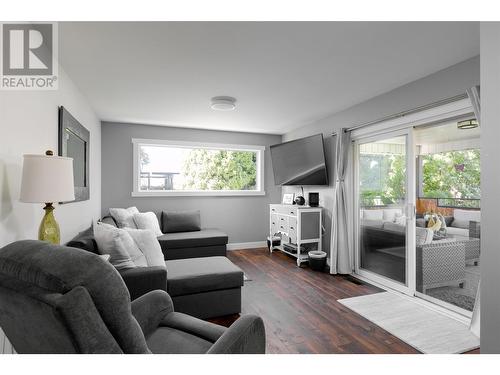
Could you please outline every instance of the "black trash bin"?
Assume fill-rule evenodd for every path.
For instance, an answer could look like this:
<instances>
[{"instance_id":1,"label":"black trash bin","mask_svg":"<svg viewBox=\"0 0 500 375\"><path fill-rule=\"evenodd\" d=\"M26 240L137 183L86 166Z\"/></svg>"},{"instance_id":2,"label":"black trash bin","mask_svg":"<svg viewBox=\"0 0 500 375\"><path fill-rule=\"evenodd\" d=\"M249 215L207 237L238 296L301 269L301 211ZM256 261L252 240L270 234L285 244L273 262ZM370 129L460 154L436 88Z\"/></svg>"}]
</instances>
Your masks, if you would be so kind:
<instances>
[{"instance_id":1,"label":"black trash bin","mask_svg":"<svg viewBox=\"0 0 500 375\"><path fill-rule=\"evenodd\" d=\"M312 270L317 271L322 271L325 269L327 256L326 252L320 251L309 251L308 253L309 265Z\"/></svg>"}]
</instances>

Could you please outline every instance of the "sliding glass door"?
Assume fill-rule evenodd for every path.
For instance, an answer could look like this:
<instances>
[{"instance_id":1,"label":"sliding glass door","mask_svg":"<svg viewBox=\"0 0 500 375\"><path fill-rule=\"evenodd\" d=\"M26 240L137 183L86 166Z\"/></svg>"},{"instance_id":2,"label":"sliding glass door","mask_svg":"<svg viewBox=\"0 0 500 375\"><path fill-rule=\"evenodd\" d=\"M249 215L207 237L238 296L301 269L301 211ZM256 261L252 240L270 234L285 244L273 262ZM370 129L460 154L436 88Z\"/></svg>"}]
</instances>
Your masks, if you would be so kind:
<instances>
[{"instance_id":1,"label":"sliding glass door","mask_svg":"<svg viewBox=\"0 0 500 375\"><path fill-rule=\"evenodd\" d=\"M472 117L456 120L449 120L415 129L414 140L416 147L416 206L417 210L416 229L416 296L467 316L471 316L477 294L480 274L480 225L481 215L480 200L481 196L480 175L480 128Z\"/></svg>"},{"instance_id":2,"label":"sliding glass door","mask_svg":"<svg viewBox=\"0 0 500 375\"><path fill-rule=\"evenodd\" d=\"M412 129L360 139L355 142L355 181L357 200L356 271L357 273L383 285L411 294L413 289L414 271L414 240L415 228L414 202L415 192L414 175L414 150L412 136Z\"/></svg>"}]
</instances>

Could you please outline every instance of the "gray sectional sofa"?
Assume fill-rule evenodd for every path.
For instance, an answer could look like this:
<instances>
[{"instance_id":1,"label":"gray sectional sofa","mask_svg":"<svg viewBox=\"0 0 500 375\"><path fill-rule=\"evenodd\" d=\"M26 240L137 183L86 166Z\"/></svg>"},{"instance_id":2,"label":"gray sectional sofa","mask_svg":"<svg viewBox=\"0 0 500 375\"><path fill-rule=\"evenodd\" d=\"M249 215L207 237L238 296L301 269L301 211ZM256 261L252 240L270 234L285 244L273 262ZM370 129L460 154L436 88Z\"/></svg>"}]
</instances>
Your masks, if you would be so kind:
<instances>
[{"instance_id":1,"label":"gray sectional sofa","mask_svg":"<svg viewBox=\"0 0 500 375\"><path fill-rule=\"evenodd\" d=\"M228 238L227 234L217 229L205 228L201 228L199 224L193 226L185 222L181 225L169 226L166 212L162 212L157 215L159 220L163 235L158 237L165 260L181 259L202 257L215 256L226 256ZM101 221L114 226L118 226L111 216L104 216ZM176 218L180 220L187 220L179 214ZM196 216L191 211L189 216ZM182 229L190 229L187 231Z\"/></svg>"},{"instance_id":2,"label":"gray sectional sofa","mask_svg":"<svg viewBox=\"0 0 500 375\"><path fill-rule=\"evenodd\" d=\"M224 232L216 229L201 229L182 232L170 232L158 237L165 260L165 267L141 267L119 270L133 300L153 290L163 290L169 293L172 298L176 310L200 318L209 318L239 313L241 312L241 288L243 284L243 272L229 260L225 257L228 237ZM67 246L79 248L93 253L100 254L91 227L67 243ZM117 226L112 217L106 216L101 220L108 224ZM161 218L162 230L166 230L164 218Z\"/></svg>"}]
</instances>

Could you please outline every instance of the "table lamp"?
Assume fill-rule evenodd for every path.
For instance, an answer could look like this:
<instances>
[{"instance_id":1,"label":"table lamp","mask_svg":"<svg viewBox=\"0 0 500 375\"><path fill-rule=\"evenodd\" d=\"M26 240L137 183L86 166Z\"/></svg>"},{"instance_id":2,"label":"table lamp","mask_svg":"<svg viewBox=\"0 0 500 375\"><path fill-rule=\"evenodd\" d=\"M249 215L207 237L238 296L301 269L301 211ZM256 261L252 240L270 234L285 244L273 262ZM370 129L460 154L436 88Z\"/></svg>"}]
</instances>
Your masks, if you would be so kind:
<instances>
[{"instance_id":1,"label":"table lamp","mask_svg":"<svg viewBox=\"0 0 500 375\"><path fill-rule=\"evenodd\" d=\"M45 203L45 214L40 224L38 236L38 240L47 241L56 244L60 244L60 230L53 214L53 202L60 202L71 201L75 199L74 192L73 159L65 157L53 156L53 151L47 151L45 155L24 155L23 170L21 188L20 201L28 203Z\"/></svg>"}]
</instances>

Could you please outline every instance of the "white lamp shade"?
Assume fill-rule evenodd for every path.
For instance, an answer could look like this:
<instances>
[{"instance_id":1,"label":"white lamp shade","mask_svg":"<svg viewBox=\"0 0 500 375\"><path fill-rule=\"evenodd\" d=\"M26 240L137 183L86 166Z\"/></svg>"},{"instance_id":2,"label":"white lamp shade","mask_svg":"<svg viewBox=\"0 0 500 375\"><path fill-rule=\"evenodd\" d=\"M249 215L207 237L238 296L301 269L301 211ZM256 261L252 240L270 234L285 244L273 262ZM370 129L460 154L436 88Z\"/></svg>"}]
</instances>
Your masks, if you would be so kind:
<instances>
[{"instance_id":1,"label":"white lamp shade","mask_svg":"<svg viewBox=\"0 0 500 375\"><path fill-rule=\"evenodd\" d=\"M65 157L40 155L24 155L23 169L20 199L22 202L33 203L50 203L71 201L75 199L74 192L73 159Z\"/></svg>"}]
</instances>

